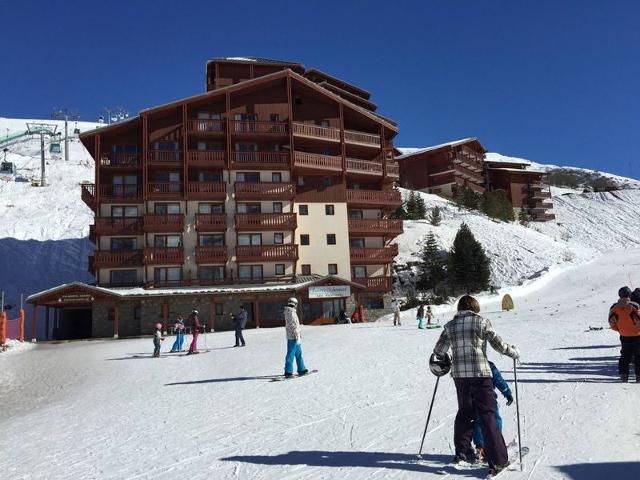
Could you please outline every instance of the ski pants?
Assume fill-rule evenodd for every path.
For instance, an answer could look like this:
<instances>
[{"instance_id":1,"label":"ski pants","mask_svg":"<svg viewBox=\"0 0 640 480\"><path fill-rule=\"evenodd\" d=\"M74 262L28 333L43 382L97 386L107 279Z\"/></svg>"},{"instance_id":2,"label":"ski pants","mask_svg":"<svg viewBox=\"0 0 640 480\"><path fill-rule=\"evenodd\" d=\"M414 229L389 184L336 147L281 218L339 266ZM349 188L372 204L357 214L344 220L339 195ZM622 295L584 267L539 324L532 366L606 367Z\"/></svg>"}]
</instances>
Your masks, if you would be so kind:
<instances>
[{"instance_id":1,"label":"ski pants","mask_svg":"<svg viewBox=\"0 0 640 480\"><path fill-rule=\"evenodd\" d=\"M620 339L622 348L619 363L619 375L628 375L630 363L633 361L635 366L635 371L636 379L640 378L640 336L635 336L631 337L621 336Z\"/></svg>"},{"instance_id":2,"label":"ski pants","mask_svg":"<svg viewBox=\"0 0 640 480\"><path fill-rule=\"evenodd\" d=\"M153 355L154 357L158 357L160 355L161 343L159 339L155 338L154 339L154 350Z\"/></svg>"},{"instance_id":3,"label":"ski pants","mask_svg":"<svg viewBox=\"0 0 640 480\"><path fill-rule=\"evenodd\" d=\"M172 352L181 351L184 343L184 333L177 333L176 335L176 339L171 349Z\"/></svg>"},{"instance_id":4,"label":"ski pants","mask_svg":"<svg viewBox=\"0 0 640 480\"><path fill-rule=\"evenodd\" d=\"M242 345L243 346L245 345L245 341L243 335L243 329L239 328L235 330L235 345L238 346Z\"/></svg>"},{"instance_id":5,"label":"ski pants","mask_svg":"<svg viewBox=\"0 0 640 480\"><path fill-rule=\"evenodd\" d=\"M400 320L400 312L394 312L394 318L393 323L395 327L396 323L398 324L396 325L401 325Z\"/></svg>"},{"instance_id":6,"label":"ski pants","mask_svg":"<svg viewBox=\"0 0 640 480\"><path fill-rule=\"evenodd\" d=\"M306 369L302 355L302 351L300 342L293 340L287 339L287 352L285 360L285 364L284 369L285 373L293 373L293 363L295 359L297 365L297 369L298 373L304 371Z\"/></svg>"},{"instance_id":7,"label":"ski pants","mask_svg":"<svg viewBox=\"0 0 640 480\"><path fill-rule=\"evenodd\" d=\"M190 353L191 352L197 352L197 342L199 334L199 332L197 331L195 331L192 333L193 337L192 341L189 348Z\"/></svg>"},{"instance_id":8,"label":"ski pants","mask_svg":"<svg viewBox=\"0 0 640 480\"><path fill-rule=\"evenodd\" d=\"M508 454L506 446L496 420L497 402L491 377L485 378L454 378L457 393L458 409L454 425L454 442L456 454L462 454L467 455L472 453L471 443L473 431L473 422L476 412L479 417L481 429L484 439L485 454L490 466L508 464Z\"/></svg>"},{"instance_id":9,"label":"ski pants","mask_svg":"<svg viewBox=\"0 0 640 480\"><path fill-rule=\"evenodd\" d=\"M418 328L423 329L424 327L424 317L417 317L418 324Z\"/></svg>"},{"instance_id":10,"label":"ski pants","mask_svg":"<svg viewBox=\"0 0 640 480\"><path fill-rule=\"evenodd\" d=\"M479 416L476 411L476 415L473 421L473 442L477 448L484 448L484 439L483 435ZM495 417L496 423L500 432L502 431L502 419L497 406L496 405Z\"/></svg>"}]
</instances>

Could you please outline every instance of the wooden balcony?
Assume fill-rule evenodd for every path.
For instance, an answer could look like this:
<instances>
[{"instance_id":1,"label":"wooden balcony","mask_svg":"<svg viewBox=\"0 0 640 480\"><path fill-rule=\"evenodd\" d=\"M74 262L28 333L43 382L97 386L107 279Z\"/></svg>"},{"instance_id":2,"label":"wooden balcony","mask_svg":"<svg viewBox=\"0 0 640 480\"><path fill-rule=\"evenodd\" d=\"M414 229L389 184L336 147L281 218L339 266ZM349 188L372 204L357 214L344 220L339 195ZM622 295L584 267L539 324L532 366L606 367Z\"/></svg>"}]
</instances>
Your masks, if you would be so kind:
<instances>
[{"instance_id":1,"label":"wooden balcony","mask_svg":"<svg viewBox=\"0 0 640 480\"><path fill-rule=\"evenodd\" d=\"M236 200L293 200L296 193L295 184L291 183L278 183L262 182L258 183L240 182L235 182L234 187Z\"/></svg>"},{"instance_id":2,"label":"wooden balcony","mask_svg":"<svg viewBox=\"0 0 640 480\"><path fill-rule=\"evenodd\" d=\"M144 232L181 232L184 227L184 214L144 214Z\"/></svg>"},{"instance_id":3,"label":"wooden balcony","mask_svg":"<svg viewBox=\"0 0 640 480\"><path fill-rule=\"evenodd\" d=\"M142 250L121 251L95 250L93 258L93 268L110 268L129 267L142 266L143 257Z\"/></svg>"},{"instance_id":4,"label":"wooden balcony","mask_svg":"<svg viewBox=\"0 0 640 480\"><path fill-rule=\"evenodd\" d=\"M289 261L296 261L298 258L298 246L294 244L287 244L283 245L273 245L251 246L236 246L236 261L239 263L262 262Z\"/></svg>"},{"instance_id":5,"label":"wooden balcony","mask_svg":"<svg viewBox=\"0 0 640 480\"><path fill-rule=\"evenodd\" d=\"M94 230L97 235L141 235L143 232L143 217L95 217L95 223Z\"/></svg>"},{"instance_id":6,"label":"wooden balcony","mask_svg":"<svg viewBox=\"0 0 640 480\"><path fill-rule=\"evenodd\" d=\"M360 278L352 277L352 281L366 286L367 291L372 292L385 292L393 290L393 277L379 276L381 277L370 277Z\"/></svg>"},{"instance_id":7,"label":"wooden balcony","mask_svg":"<svg viewBox=\"0 0 640 480\"><path fill-rule=\"evenodd\" d=\"M95 184L81 184L81 198L84 203L92 210L96 210L96 193Z\"/></svg>"},{"instance_id":8,"label":"wooden balcony","mask_svg":"<svg viewBox=\"0 0 640 480\"><path fill-rule=\"evenodd\" d=\"M180 247L149 247L144 249L144 255L143 262L148 265L169 264L182 264L184 260L184 250L182 246Z\"/></svg>"},{"instance_id":9,"label":"wooden balcony","mask_svg":"<svg viewBox=\"0 0 640 480\"><path fill-rule=\"evenodd\" d=\"M293 122L292 125L293 134L297 136L328 141L335 142L340 142L340 130L336 128L324 127L306 123L298 122Z\"/></svg>"},{"instance_id":10,"label":"wooden balcony","mask_svg":"<svg viewBox=\"0 0 640 480\"><path fill-rule=\"evenodd\" d=\"M141 166L142 162L142 152L106 152L100 154L100 166L112 168L137 168Z\"/></svg>"},{"instance_id":11,"label":"wooden balcony","mask_svg":"<svg viewBox=\"0 0 640 480\"><path fill-rule=\"evenodd\" d=\"M156 199L160 200L169 199L174 199L178 200L182 198L183 194L183 182L150 182L148 185L147 195L149 199Z\"/></svg>"},{"instance_id":12,"label":"wooden balcony","mask_svg":"<svg viewBox=\"0 0 640 480\"><path fill-rule=\"evenodd\" d=\"M228 258L228 250L226 246L197 246L195 250L195 260L197 264L204 263L225 263Z\"/></svg>"},{"instance_id":13,"label":"wooden balcony","mask_svg":"<svg viewBox=\"0 0 640 480\"><path fill-rule=\"evenodd\" d=\"M195 216L195 229L199 232L222 232L226 231L227 225L227 216L225 213L203 214L197 213Z\"/></svg>"},{"instance_id":14,"label":"wooden balcony","mask_svg":"<svg viewBox=\"0 0 640 480\"><path fill-rule=\"evenodd\" d=\"M324 172L342 172L342 157L295 151L294 154L294 168L298 170L309 171L315 171L320 174Z\"/></svg>"},{"instance_id":15,"label":"wooden balcony","mask_svg":"<svg viewBox=\"0 0 640 480\"><path fill-rule=\"evenodd\" d=\"M543 190L545 188L547 188L540 183L531 183L522 186L522 192L526 194L533 194Z\"/></svg>"},{"instance_id":16,"label":"wooden balcony","mask_svg":"<svg viewBox=\"0 0 640 480\"><path fill-rule=\"evenodd\" d=\"M471 182L475 183L479 185L485 185L485 177L480 174L461 166L457 166L453 176L455 176Z\"/></svg>"},{"instance_id":17,"label":"wooden balcony","mask_svg":"<svg viewBox=\"0 0 640 480\"><path fill-rule=\"evenodd\" d=\"M188 119L186 127L188 133L194 134L213 135L220 134L224 134L226 129L226 120L199 119L189 120Z\"/></svg>"},{"instance_id":18,"label":"wooden balcony","mask_svg":"<svg viewBox=\"0 0 640 480\"><path fill-rule=\"evenodd\" d=\"M291 231L297 229L297 217L295 213L260 213L256 214L235 214L235 226L237 231Z\"/></svg>"},{"instance_id":19,"label":"wooden balcony","mask_svg":"<svg viewBox=\"0 0 640 480\"><path fill-rule=\"evenodd\" d=\"M371 178L381 178L383 175L383 164L380 162L371 161L367 160L350 158L346 158L346 169L347 173L370 177Z\"/></svg>"},{"instance_id":20,"label":"wooden balcony","mask_svg":"<svg viewBox=\"0 0 640 480\"><path fill-rule=\"evenodd\" d=\"M386 166L386 176L393 179L399 179L400 175L400 168L398 163L394 162L387 161Z\"/></svg>"},{"instance_id":21,"label":"wooden balcony","mask_svg":"<svg viewBox=\"0 0 640 480\"><path fill-rule=\"evenodd\" d=\"M372 147L377 148L381 148L381 139L380 135L368 133L349 130L344 130L344 138L346 143L355 144L359 145Z\"/></svg>"},{"instance_id":22,"label":"wooden balcony","mask_svg":"<svg viewBox=\"0 0 640 480\"><path fill-rule=\"evenodd\" d=\"M188 198L194 200L226 200L226 182L189 182L188 187Z\"/></svg>"},{"instance_id":23,"label":"wooden balcony","mask_svg":"<svg viewBox=\"0 0 640 480\"><path fill-rule=\"evenodd\" d=\"M288 135L288 122L251 121L239 121L235 120L230 122L230 127L232 135L245 135L249 136L254 135L285 136Z\"/></svg>"},{"instance_id":24,"label":"wooden balcony","mask_svg":"<svg viewBox=\"0 0 640 480\"><path fill-rule=\"evenodd\" d=\"M100 186L100 200L108 202L129 203L138 203L142 202L142 187L138 185L108 184Z\"/></svg>"},{"instance_id":25,"label":"wooden balcony","mask_svg":"<svg viewBox=\"0 0 640 480\"><path fill-rule=\"evenodd\" d=\"M368 264L377 264L381 265L389 263L393 261L395 256L398 254L398 245L395 244L388 247L380 248L350 248L350 253L351 263L359 265Z\"/></svg>"},{"instance_id":26,"label":"wooden balcony","mask_svg":"<svg viewBox=\"0 0 640 480\"><path fill-rule=\"evenodd\" d=\"M401 219L349 219L348 222L349 235L372 236L397 236L403 232L403 223Z\"/></svg>"},{"instance_id":27,"label":"wooden balcony","mask_svg":"<svg viewBox=\"0 0 640 480\"><path fill-rule=\"evenodd\" d=\"M192 166L210 168L225 168L226 152L224 151L200 151L196 150L187 152L187 165Z\"/></svg>"},{"instance_id":28,"label":"wooden balcony","mask_svg":"<svg viewBox=\"0 0 640 480\"><path fill-rule=\"evenodd\" d=\"M265 152L232 152L231 157L231 169L244 169L248 168L253 169L265 169L272 170L277 169L289 169L290 165L290 154L287 152L276 152L269 151Z\"/></svg>"},{"instance_id":29,"label":"wooden balcony","mask_svg":"<svg viewBox=\"0 0 640 480\"><path fill-rule=\"evenodd\" d=\"M147 158L149 165L158 166L173 166L181 163L182 159L182 150L149 150L147 153Z\"/></svg>"},{"instance_id":30,"label":"wooden balcony","mask_svg":"<svg viewBox=\"0 0 640 480\"><path fill-rule=\"evenodd\" d=\"M395 210L397 208L402 204L402 198L400 192L395 190L386 190L382 191L376 190L361 190L347 189L346 192L347 203L349 208L379 208Z\"/></svg>"}]
</instances>

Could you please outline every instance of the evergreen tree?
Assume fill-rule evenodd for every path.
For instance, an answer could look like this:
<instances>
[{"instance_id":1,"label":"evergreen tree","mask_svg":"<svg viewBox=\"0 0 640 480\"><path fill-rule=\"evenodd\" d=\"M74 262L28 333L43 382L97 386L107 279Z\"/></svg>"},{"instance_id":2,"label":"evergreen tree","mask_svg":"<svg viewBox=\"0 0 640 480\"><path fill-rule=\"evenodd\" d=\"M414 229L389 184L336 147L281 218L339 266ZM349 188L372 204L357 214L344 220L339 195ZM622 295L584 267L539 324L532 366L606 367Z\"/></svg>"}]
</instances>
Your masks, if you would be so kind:
<instances>
[{"instance_id":1,"label":"evergreen tree","mask_svg":"<svg viewBox=\"0 0 640 480\"><path fill-rule=\"evenodd\" d=\"M433 289L437 286L444 280L446 275L445 268L445 263L442 257L435 235L430 232L422 249L421 256L419 287L425 290Z\"/></svg>"},{"instance_id":2,"label":"evergreen tree","mask_svg":"<svg viewBox=\"0 0 640 480\"><path fill-rule=\"evenodd\" d=\"M493 191L486 191L482 197L481 206L481 210L483 213L491 218L498 218L499 214L499 208L497 199Z\"/></svg>"},{"instance_id":3,"label":"evergreen tree","mask_svg":"<svg viewBox=\"0 0 640 480\"><path fill-rule=\"evenodd\" d=\"M462 189L462 204L465 208L473 210L478 210L480 201L480 196L470 188L466 187Z\"/></svg>"},{"instance_id":4,"label":"evergreen tree","mask_svg":"<svg viewBox=\"0 0 640 480\"><path fill-rule=\"evenodd\" d=\"M529 224L530 218L525 209L526 208L521 208L518 215L518 220L521 225L526 226Z\"/></svg>"},{"instance_id":5,"label":"evergreen tree","mask_svg":"<svg viewBox=\"0 0 640 480\"><path fill-rule=\"evenodd\" d=\"M485 290L489 287L490 271L490 266L489 261L481 245L475 238L467 225L463 223L457 233L449 257L449 281L454 288L462 288L464 292L471 293Z\"/></svg>"},{"instance_id":6,"label":"evergreen tree","mask_svg":"<svg viewBox=\"0 0 640 480\"><path fill-rule=\"evenodd\" d=\"M417 218L415 219L426 219L427 212L427 208L424 200L420 194L419 193L415 195L416 201L416 210Z\"/></svg>"},{"instance_id":7,"label":"evergreen tree","mask_svg":"<svg viewBox=\"0 0 640 480\"><path fill-rule=\"evenodd\" d=\"M406 218L412 220L416 220L418 213L418 208L416 198L414 191L411 191L405 205Z\"/></svg>"},{"instance_id":8,"label":"evergreen tree","mask_svg":"<svg viewBox=\"0 0 640 480\"><path fill-rule=\"evenodd\" d=\"M431 225L435 226L439 226L441 223L442 218L440 209L438 206L434 206L431 210L430 216L429 217L429 221Z\"/></svg>"},{"instance_id":9,"label":"evergreen tree","mask_svg":"<svg viewBox=\"0 0 640 480\"><path fill-rule=\"evenodd\" d=\"M488 191L483 194L481 204L481 210L488 216L492 218L510 222L515 220L515 214L512 206L505 191L501 190L495 190L493 191Z\"/></svg>"}]
</instances>

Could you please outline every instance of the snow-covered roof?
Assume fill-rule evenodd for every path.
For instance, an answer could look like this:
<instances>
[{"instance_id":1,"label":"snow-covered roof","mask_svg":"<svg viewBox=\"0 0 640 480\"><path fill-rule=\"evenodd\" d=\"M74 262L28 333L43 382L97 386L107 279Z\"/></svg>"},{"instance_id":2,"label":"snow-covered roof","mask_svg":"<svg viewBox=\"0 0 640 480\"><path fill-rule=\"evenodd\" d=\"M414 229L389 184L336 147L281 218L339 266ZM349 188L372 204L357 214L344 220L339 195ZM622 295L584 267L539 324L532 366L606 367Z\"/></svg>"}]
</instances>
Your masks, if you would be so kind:
<instances>
[{"instance_id":1,"label":"snow-covered roof","mask_svg":"<svg viewBox=\"0 0 640 480\"><path fill-rule=\"evenodd\" d=\"M477 137L471 137L463 139L454 141L432 146L415 148L416 147L395 147L403 154L395 158L396 160L408 157L413 155L420 154L448 147L453 147L461 145L475 141L479 141Z\"/></svg>"},{"instance_id":2,"label":"snow-covered roof","mask_svg":"<svg viewBox=\"0 0 640 480\"><path fill-rule=\"evenodd\" d=\"M528 166L532 163L524 159L514 157L510 157L502 155L498 153L492 152L487 152L485 155L485 162L492 163L499 163L518 164Z\"/></svg>"},{"instance_id":3,"label":"snow-covered roof","mask_svg":"<svg viewBox=\"0 0 640 480\"><path fill-rule=\"evenodd\" d=\"M496 166L494 167L489 167L490 170L511 172L523 174L537 174L546 175L547 173L548 172L535 170L517 168L505 167Z\"/></svg>"}]
</instances>

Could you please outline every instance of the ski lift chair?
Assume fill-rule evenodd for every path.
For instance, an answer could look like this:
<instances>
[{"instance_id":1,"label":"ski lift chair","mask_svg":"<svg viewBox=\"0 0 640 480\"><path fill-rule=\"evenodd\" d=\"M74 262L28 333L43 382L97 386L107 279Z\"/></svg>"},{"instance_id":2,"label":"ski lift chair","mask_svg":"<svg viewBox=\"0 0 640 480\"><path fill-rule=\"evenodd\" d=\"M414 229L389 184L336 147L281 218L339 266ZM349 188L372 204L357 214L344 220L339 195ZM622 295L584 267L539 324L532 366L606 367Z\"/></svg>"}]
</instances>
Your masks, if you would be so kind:
<instances>
[{"instance_id":1,"label":"ski lift chair","mask_svg":"<svg viewBox=\"0 0 640 480\"><path fill-rule=\"evenodd\" d=\"M50 153L59 154L61 153L61 149L60 142L52 142L49 149Z\"/></svg>"}]
</instances>

